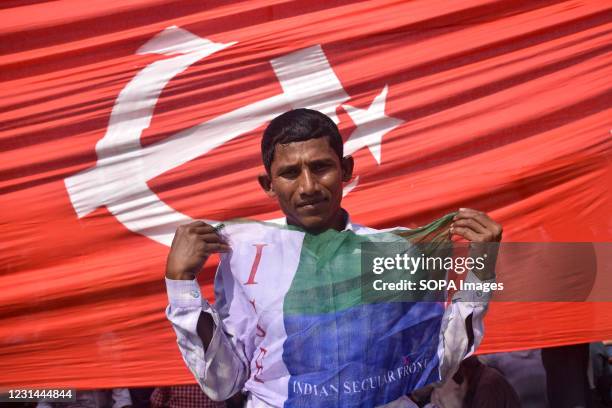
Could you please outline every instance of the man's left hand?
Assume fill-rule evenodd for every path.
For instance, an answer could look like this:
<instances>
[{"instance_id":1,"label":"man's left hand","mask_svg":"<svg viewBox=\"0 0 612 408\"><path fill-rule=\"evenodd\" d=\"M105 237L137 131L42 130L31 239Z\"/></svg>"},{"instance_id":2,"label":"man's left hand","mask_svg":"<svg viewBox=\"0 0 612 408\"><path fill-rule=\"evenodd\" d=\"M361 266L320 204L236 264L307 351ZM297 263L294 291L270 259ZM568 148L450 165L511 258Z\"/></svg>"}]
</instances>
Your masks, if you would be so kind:
<instances>
[{"instance_id":1,"label":"man's left hand","mask_svg":"<svg viewBox=\"0 0 612 408\"><path fill-rule=\"evenodd\" d=\"M471 242L470 247L470 257L475 258L482 257L486 258L485 267L481 270L473 270L474 274L481 280L487 280L495 277L495 264L503 230L500 224L494 221L485 213L473 209L461 208L453 219L450 229L450 234L464 238Z\"/></svg>"},{"instance_id":2,"label":"man's left hand","mask_svg":"<svg viewBox=\"0 0 612 408\"><path fill-rule=\"evenodd\" d=\"M503 228L485 213L473 209L461 208L453 219L450 230L451 234L460 236L472 242L500 242L502 237Z\"/></svg>"}]
</instances>

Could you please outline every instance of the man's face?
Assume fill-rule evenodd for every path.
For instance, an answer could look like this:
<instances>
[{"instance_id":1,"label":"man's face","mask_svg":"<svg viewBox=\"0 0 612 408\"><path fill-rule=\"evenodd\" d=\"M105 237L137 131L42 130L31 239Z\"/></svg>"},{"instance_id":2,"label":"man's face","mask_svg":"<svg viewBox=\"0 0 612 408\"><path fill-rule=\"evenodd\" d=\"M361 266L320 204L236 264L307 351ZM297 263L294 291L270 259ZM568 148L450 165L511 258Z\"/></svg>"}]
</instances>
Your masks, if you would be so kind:
<instances>
[{"instance_id":1,"label":"man's face","mask_svg":"<svg viewBox=\"0 0 612 408\"><path fill-rule=\"evenodd\" d=\"M330 146L327 136L300 142L276 145L269 175L260 176L260 182L269 196L276 198L289 223L300 227L310 232L320 232L330 228L342 228L342 214L340 206L342 197L342 182L350 180L352 171L352 157L345 158L341 161Z\"/></svg>"}]
</instances>

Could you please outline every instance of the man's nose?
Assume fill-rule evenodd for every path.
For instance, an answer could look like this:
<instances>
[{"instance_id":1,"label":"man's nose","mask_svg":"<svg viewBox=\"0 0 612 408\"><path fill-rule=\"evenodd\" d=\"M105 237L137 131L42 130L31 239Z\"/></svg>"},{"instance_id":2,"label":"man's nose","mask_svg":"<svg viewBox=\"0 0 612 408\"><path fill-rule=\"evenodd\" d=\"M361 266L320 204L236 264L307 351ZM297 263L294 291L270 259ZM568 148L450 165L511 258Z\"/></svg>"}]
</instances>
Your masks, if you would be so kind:
<instances>
[{"instance_id":1,"label":"man's nose","mask_svg":"<svg viewBox=\"0 0 612 408\"><path fill-rule=\"evenodd\" d=\"M301 175L299 188L300 194L309 196L317 194L319 191L319 187L318 182L315 176L308 170L304 170Z\"/></svg>"}]
</instances>

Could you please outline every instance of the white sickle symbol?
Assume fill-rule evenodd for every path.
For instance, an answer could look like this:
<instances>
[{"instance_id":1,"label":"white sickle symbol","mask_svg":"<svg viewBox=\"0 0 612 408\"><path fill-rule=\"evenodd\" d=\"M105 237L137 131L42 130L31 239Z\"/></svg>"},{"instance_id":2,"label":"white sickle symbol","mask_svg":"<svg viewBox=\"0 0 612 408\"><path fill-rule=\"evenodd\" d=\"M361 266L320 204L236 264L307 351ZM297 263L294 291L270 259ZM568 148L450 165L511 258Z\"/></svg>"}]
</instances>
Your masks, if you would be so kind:
<instances>
[{"instance_id":1,"label":"white sickle symbol","mask_svg":"<svg viewBox=\"0 0 612 408\"><path fill-rule=\"evenodd\" d=\"M313 46L272 60L271 64L282 87L283 93L248 105L180 132L145 148L140 145L141 132L149 126L160 93L171 79L197 61L234 44L215 43L172 25L140 47L138 54L156 53L174 57L154 62L143 69L122 89L114 105L106 134L96 145L97 165L65 179L65 184L77 216L81 218L103 205L128 229L169 246L177 226L192 219L167 205L147 186L147 181L207 152L240 135L253 130L285 111L299 107L307 107L324 112L338 123L334 108L349 98L328 62L320 46ZM345 189L345 194L356 185L357 179ZM205 220L213 224L217 221Z\"/></svg>"}]
</instances>

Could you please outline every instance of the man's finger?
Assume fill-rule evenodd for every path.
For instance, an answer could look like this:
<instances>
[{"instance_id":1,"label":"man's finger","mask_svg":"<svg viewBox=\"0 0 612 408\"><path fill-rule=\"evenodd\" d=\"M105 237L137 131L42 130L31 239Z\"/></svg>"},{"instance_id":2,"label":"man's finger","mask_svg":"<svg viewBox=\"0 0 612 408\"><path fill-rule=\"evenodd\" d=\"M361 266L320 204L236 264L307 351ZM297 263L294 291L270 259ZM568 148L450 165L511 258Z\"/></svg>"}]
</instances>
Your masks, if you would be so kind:
<instances>
[{"instance_id":1,"label":"man's finger","mask_svg":"<svg viewBox=\"0 0 612 408\"><path fill-rule=\"evenodd\" d=\"M208 224L203 223L195 226L190 226L190 230L195 233L207 233L216 232L215 228Z\"/></svg>"},{"instance_id":2,"label":"man's finger","mask_svg":"<svg viewBox=\"0 0 612 408\"><path fill-rule=\"evenodd\" d=\"M469 228L463 227L451 227L452 228L450 230L451 234L460 236L470 241L474 241L477 242L481 240L481 234L476 233L476 232Z\"/></svg>"},{"instance_id":3,"label":"man's finger","mask_svg":"<svg viewBox=\"0 0 612 408\"><path fill-rule=\"evenodd\" d=\"M471 209L461 208L458 213L453 219L455 220L464 219L474 219L482 225L488 230L494 233L501 229L501 226L488 216L486 213Z\"/></svg>"},{"instance_id":4,"label":"man's finger","mask_svg":"<svg viewBox=\"0 0 612 408\"><path fill-rule=\"evenodd\" d=\"M475 209L467 208L459 208L458 212L459 214L464 213L462 214L473 213L479 213L481 212Z\"/></svg>"},{"instance_id":5,"label":"man's finger","mask_svg":"<svg viewBox=\"0 0 612 408\"><path fill-rule=\"evenodd\" d=\"M451 226L454 227L463 227L471 229L479 234L485 234L489 231L480 223L476 220L472 218L465 218L463 219L459 219L453 222Z\"/></svg>"},{"instance_id":6,"label":"man's finger","mask_svg":"<svg viewBox=\"0 0 612 408\"><path fill-rule=\"evenodd\" d=\"M199 220L197 220L188 224L185 224L189 227L196 227L209 225L203 221Z\"/></svg>"},{"instance_id":7,"label":"man's finger","mask_svg":"<svg viewBox=\"0 0 612 408\"><path fill-rule=\"evenodd\" d=\"M225 253L231 251L231 249L229 245L222 243L208 243L202 248L201 252L201 256L202 255L206 256L213 253Z\"/></svg>"},{"instance_id":8,"label":"man's finger","mask_svg":"<svg viewBox=\"0 0 612 408\"><path fill-rule=\"evenodd\" d=\"M210 243L222 243L227 244L221 236L214 232L210 232L206 233L199 233L197 234L197 238L205 242Z\"/></svg>"}]
</instances>

